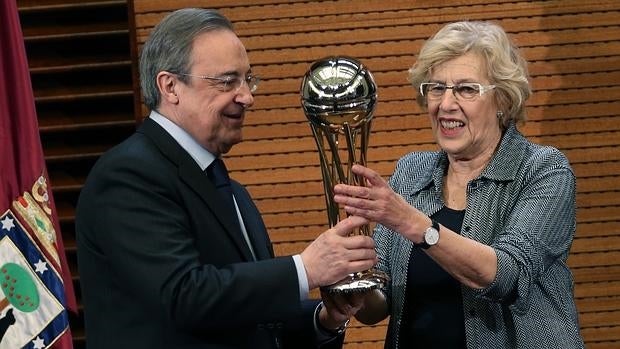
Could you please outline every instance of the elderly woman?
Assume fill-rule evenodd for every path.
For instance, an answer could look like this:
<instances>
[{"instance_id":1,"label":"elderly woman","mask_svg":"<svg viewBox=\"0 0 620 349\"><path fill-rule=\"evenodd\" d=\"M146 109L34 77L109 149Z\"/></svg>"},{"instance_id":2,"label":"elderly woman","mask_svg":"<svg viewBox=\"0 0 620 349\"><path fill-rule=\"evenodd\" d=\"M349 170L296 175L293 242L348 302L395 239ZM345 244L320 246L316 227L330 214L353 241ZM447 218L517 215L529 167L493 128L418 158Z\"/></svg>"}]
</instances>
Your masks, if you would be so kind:
<instances>
[{"instance_id":1,"label":"elderly woman","mask_svg":"<svg viewBox=\"0 0 620 349\"><path fill-rule=\"evenodd\" d=\"M530 94L526 63L501 27L488 22L459 22L446 25L424 45L415 64L410 70L410 80L418 94L417 101L428 113L434 137L441 150L434 152L413 152L400 159L388 184L375 171L358 165L354 166L354 172L366 178L367 187L340 185L335 187L335 199L350 214L364 217L378 223L374 233L379 257L378 268L392 277L389 285L366 296L365 307L355 316L364 323L374 323L391 315L385 348L583 348L573 294L573 278L566 262L575 232L575 177L565 156L555 148L530 143L515 126L525 120L525 102Z\"/></svg>"}]
</instances>

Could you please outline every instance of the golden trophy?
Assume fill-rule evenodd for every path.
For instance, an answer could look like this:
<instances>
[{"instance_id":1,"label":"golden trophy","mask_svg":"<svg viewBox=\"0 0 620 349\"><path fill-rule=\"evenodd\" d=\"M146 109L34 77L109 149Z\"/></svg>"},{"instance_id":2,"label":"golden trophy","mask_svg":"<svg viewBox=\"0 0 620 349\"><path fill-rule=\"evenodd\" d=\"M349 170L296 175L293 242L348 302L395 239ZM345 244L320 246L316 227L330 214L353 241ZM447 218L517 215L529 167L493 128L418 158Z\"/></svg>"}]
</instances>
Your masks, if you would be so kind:
<instances>
[{"instance_id":1,"label":"golden trophy","mask_svg":"<svg viewBox=\"0 0 620 349\"><path fill-rule=\"evenodd\" d=\"M344 214L334 200L333 187L339 183L364 186L366 182L351 172L353 164L366 165L366 157L371 123L377 100L377 86L371 73L358 61L350 57L341 56L324 58L313 63L303 78L301 89L301 103L305 114L309 122L318 148L327 209L328 220L330 227L335 226ZM388 279L386 273L371 269L366 271L355 273L335 284L322 288L329 292L362 292L383 287ZM351 233L371 236L371 230L368 224Z\"/></svg>"}]
</instances>

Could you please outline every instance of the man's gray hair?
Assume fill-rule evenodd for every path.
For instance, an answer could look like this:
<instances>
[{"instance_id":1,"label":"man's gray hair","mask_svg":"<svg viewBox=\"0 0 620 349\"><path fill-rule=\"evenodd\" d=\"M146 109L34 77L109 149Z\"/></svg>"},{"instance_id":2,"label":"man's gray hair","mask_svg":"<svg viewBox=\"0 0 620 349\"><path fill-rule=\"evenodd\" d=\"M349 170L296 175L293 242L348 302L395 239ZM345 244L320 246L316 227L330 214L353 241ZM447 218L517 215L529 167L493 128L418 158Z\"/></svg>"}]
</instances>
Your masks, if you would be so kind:
<instances>
[{"instance_id":1,"label":"man's gray hair","mask_svg":"<svg viewBox=\"0 0 620 349\"><path fill-rule=\"evenodd\" d=\"M162 71L167 71L173 73L185 73L189 71L192 63L190 60L194 39L199 35L206 32L218 30L225 30L234 31L232 23L225 17L214 10L195 8L185 8L173 12L168 15L158 24L154 28L144 45L140 57L140 81L145 105L151 110L157 109L160 103L160 94L156 80L157 74ZM179 80L186 81L187 77L179 76Z\"/></svg>"}]
</instances>

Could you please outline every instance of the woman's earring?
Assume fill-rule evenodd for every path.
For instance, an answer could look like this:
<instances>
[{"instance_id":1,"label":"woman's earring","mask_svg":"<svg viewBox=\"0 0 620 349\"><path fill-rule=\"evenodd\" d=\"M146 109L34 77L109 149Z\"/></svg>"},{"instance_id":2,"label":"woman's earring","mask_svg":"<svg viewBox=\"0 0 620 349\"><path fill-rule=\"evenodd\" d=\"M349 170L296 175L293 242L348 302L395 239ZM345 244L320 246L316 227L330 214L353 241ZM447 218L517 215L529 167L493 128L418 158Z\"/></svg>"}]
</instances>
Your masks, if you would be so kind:
<instances>
[{"instance_id":1,"label":"woman's earring","mask_svg":"<svg viewBox=\"0 0 620 349\"><path fill-rule=\"evenodd\" d=\"M500 119L502 119L504 114L503 113L502 111L497 111L496 115L498 119L502 120Z\"/></svg>"}]
</instances>

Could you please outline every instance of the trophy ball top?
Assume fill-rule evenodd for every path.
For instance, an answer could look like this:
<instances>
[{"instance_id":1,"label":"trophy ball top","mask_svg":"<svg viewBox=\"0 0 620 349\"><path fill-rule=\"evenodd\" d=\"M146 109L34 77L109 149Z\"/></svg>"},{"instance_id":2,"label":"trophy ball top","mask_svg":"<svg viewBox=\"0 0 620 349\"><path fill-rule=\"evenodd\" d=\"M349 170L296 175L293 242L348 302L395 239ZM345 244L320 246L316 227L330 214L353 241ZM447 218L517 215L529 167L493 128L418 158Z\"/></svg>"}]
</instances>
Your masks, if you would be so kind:
<instances>
[{"instance_id":1,"label":"trophy ball top","mask_svg":"<svg viewBox=\"0 0 620 349\"><path fill-rule=\"evenodd\" d=\"M332 56L315 61L304 76L301 85L301 102L305 115L311 123L320 126L326 126L339 132L345 124L354 130L372 119L377 99L377 87L373 77L369 70L354 58L343 56Z\"/></svg>"}]
</instances>

